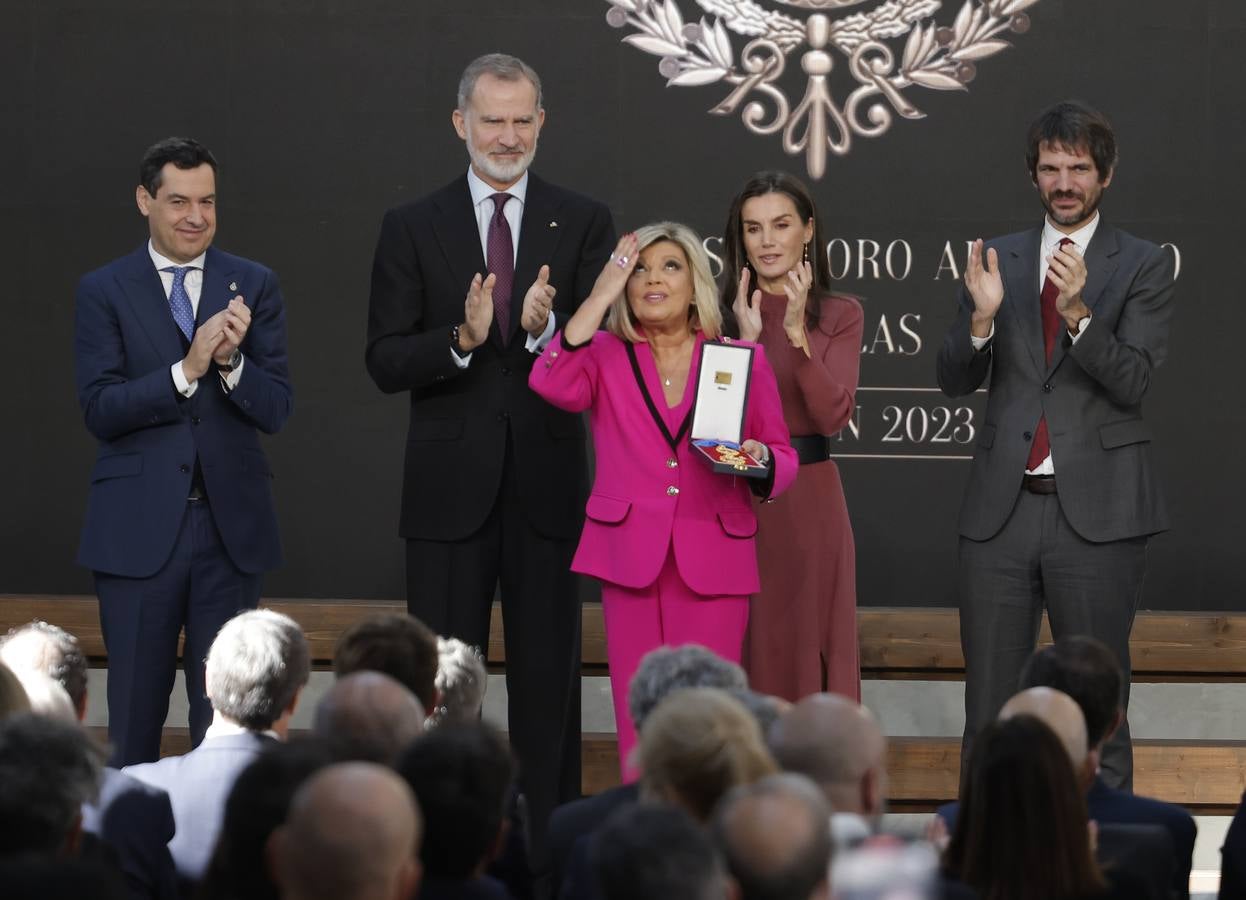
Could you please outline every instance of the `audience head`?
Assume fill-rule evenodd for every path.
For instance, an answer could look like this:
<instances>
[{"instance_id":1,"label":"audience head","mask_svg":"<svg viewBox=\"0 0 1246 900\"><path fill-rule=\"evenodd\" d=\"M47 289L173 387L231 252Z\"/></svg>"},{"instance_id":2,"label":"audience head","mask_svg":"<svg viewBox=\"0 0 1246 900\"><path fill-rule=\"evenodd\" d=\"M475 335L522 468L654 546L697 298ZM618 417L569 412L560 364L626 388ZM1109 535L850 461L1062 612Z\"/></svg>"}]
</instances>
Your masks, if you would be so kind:
<instances>
[{"instance_id":1,"label":"audience head","mask_svg":"<svg viewBox=\"0 0 1246 900\"><path fill-rule=\"evenodd\" d=\"M664 805L638 804L624 807L611 816L592 836L589 846L589 863L603 900L722 900L729 885L723 864L706 832L682 810Z\"/></svg>"},{"instance_id":2,"label":"audience head","mask_svg":"<svg viewBox=\"0 0 1246 900\"><path fill-rule=\"evenodd\" d=\"M651 651L642 658L635 674L629 683L628 706L635 727L640 733L648 716L667 695L684 688L696 688L747 689L747 677L741 666L722 658L703 646L695 644L687 644L678 647L662 646Z\"/></svg>"},{"instance_id":3,"label":"audience head","mask_svg":"<svg viewBox=\"0 0 1246 900\"><path fill-rule=\"evenodd\" d=\"M1018 714L1030 715L1042 721L1057 737L1065 749L1075 773L1083 788L1088 787L1095 774L1097 759L1089 756L1086 724L1080 709L1072 699L1062 692L1046 687L1034 687L1020 692L1009 699L1000 712L999 719L1007 719Z\"/></svg>"},{"instance_id":4,"label":"audience head","mask_svg":"<svg viewBox=\"0 0 1246 900\"><path fill-rule=\"evenodd\" d=\"M780 774L766 777L752 784L735 788L723 799L714 815L714 840L725 859L728 871L738 886L740 900L804 900L829 896L829 868L832 850L830 823L831 810L818 788L805 776L794 774Z\"/></svg>"},{"instance_id":5,"label":"audience head","mask_svg":"<svg viewBox=\"0 0 1246 900\"><path fill-rule=\"evenodd\" d=\"M31 708L29 698L22 683L16 674L4 663L0 661L0 721L8 716L20 713L30 712Z\"/></svg>"},{"instance_id":6,"label":"audience head","mask_svg":"<svg viewBox=\"0 0 1246 900\"><path fill-rule=\"evenodd\" d=\"M31 712L70 723L79 723L78 715L67 693L60 684L39 671L21 670L16 673L29 700Z\"/></svg>"},{"instance_id":7,"label":"audience head","mask_svg":"<svg viewBox=\"0 0 1246 900\"><path fill-rule=\"evenodd\" d=\"M1085 897L1104 889L1104 881L1092 854L1084 795L1076 780L1067 749L1049 727L1033 715L1021 713L989 724L973 741L967 776L962 782L957 823L944 859L950 874L986 897L1006 897L1012 900L1046 900L1053 897Z\"/></svg>"},{"instance_id":8,"label":"audience head","mask_svg":"<svg viewBox=\"0 0 1246 900\"><path fill-rule=\"evenodd\" d=\"M450 724L431 731L412 744L400 757L397 768L418 798L425 825L420 857L425 876L467 880L481 873L499 851L506 836L507 811L516 771L508 741L497 730L482 722Z\"/></svg>"},{"instance_id":9,"label":"audience head","mask_svg":"<svg viewBox=\"0 0 1246 900\"><path fill-rule=\"evenodd\" d=\"M282 734L302 688L308 682L310 667L310 652L305 636L296 622L286 615L267 609L245 611L226 622L212 643L206 662L206 693L215 712L229 721L249 730L262 731L276 728Z\"/></svg>"},{"instance_id":10,"label":"audience head","mask_svg":"<svg viewBox=\"0 0 1246 900\"><path fill-rule=\"evenodd\" d=\"M412 897L420 877L418 855L421 833L420 812L408 785L391 770L377 764L353 762L331 765L315 773L294 795L285 824L275 830L268 845L271 869L283 900L387 900Z\"/></svg>"},{"instance_id":11,"label":"audience head","mask_svg":"<svg viewBox=\"0 0 1246 900\"><path fill-rule=\"evenodd\" d=\"M643 341L644 317L649 314L643 298L646 288L645 270L641 267L649 256L646 252L650 247L655 247L650 262L656 270L668 256L680 264L680 269L672 271L679 275L687 272L686 292L679 290L680 303L687 301L687 310L666 306L675 301L676 289L672 286L670 298L659 309L670 310L671 315L685 316L692 329L701 331L706 339L716 339L722 334L723 316L718 306L717 293L708 258L700 236L689 226L674 222L664 221L643 225L634 232L637 242L636 256L640 261L628 280L624 290L611 306L606 321L606 330L626 341L634 343Z\"/></svg>"},{"instance_id":12,"label":"audience head","mask_svg":"<svg viewBox=\"0 0 1246 900\"><path fill-rule=\"evenodd\" d=\"M334 672L339 677L364 670L380 672L396 679L415 695L425 710L432 710L437 704L435 681L438 669L438 637L419 620L407 614L378 614L362 620L344 632L337 643L334 655Z\"/></svg>"},{"instance_id":13,"label":"audience head","mask_svg":"<svg viewBox=\"0 0 1246 900\"><path fill-rule=\"evenodd\" d=\"M68 695L79 721L86 716L88 661L76 637L59 627L40 620L36 620L11 630L0 641L0 660L17 672L24 670L41 672L59 684Z\"/></svg>"},{"instance_id":14,"label":"audience head","mask_svg":"<svg viewBox=\"0 0 1246 900\"><path fill-rule=\"evenodd\" d=\"M784 699L776 696L759 693L747 688L732 688L724 690L739 703L756 719L764 739L779 718L791 708L792 704Z\"/></svg>"},{"instance_id":15,"label":"audience head","mask_svg":"<svg viewBox=\"0 0 1246 900\"><path fill-rule=\"evenodd\" d=\"M643 795L680 806L701 822L707 822L716 803L731 788L753 782L778 770L766 748L757 722L740 703L721 690L712 688L689 688L671 694L648 717L640 737L639 753Z\"/></svg>"},{"instance_id":16,"label":"audience head","mask_svg":"<svg viewBox=\"0 0 1246 900\"><path fill-rule=\"evenodd\" d=\"M837 695L822 693L803 698L782 716L769 733L769 746L778 764L786 771L803 774L817 784L836 812L853 813L874 819L884 812L887 797L886 740L876 720L864 706Z\"/></svg>"},{"instance_id":17,"label":"audience head","mask_svg":"<svg viewBox=\"0 0 1246 900\"><path fill-rule=\"evenodd\" d=\"M26 852L41 853L72 852L76 846L81 819L80 812L83 803L94 800L98 793L104 754L77 723L29 713L17 713L0 721L0 857Z\"/></svg>"},{"instance_id":18,"label":"audience head","mask_svg":"<svg viewBox=\"0 0 1246 900\"><path fill-rule=\"evenodd\" d=\"M265 859L265 846L273 831L285 821L294 793L314 773L332 762L331 754L324 743L313 738L301 738L288 743L272 743L246 768L242 771L231 789L225 805L220 836L202 883L201 896L242 900L278 900L277 888L270 878Z\"/></svg>"},{"instance_id":19,"label":"audience head","mask_svg":"<svg viewBox=\"0 0 1246 900\"><path fill-rule=\"evenodd\" d=\"M1048 687L1063 692L1075 701L1082 711L1092 752L1099 753L1105 741L1111 737L1125 717L1121 707L1122 685L1122 672L1115 654L1103 643L1088 636L1071 636L1059 639L1054 644L1038 649L1031 657L1022 672L1019 688Z\"/></svg>"},{"instance_id":20,"label":"audience head","mask_svg":"<svg viewBox=\"0 0 1246 900\"><path fill-rule=\"evenodd\" d=\"M429 725L474 721L479 718L487 687L487 672L483 656L479 649L456 638L439 638L437 642L439 660L435 682L440 704L429 718Z\"/></svg>"},{"instance_id":21,"label":"audience head","mask_svg":"<svg viewBox=\"0 0 1246 900\"><path fill-rule=\"evenodd\" d=\"M378 672L362 671L337 679L318 704L314 717L313 732L327 743L338 760L356 760L392 765L402 751L423 732L425 713L418 700L406 687L390 676Z\"/></svg>"}]
</instances>

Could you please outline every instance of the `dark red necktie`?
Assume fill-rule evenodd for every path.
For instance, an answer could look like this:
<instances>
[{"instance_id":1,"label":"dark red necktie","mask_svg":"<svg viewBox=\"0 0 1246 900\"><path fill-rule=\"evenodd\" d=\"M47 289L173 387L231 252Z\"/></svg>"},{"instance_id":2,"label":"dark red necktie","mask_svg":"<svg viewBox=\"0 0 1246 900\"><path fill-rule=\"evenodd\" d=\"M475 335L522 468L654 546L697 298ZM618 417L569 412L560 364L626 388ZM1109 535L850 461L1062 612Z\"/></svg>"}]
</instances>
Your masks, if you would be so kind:
<instances>
[{"instance_id":1,"label":"dark red necktie","mask_svg":"<svg viewBox=\"0 0 1246 900\"><path fill-rule=\"evenodd\" d=\"M513 197L509 193L499 192L491 195L494 205L494 212L489 224L487 236L487 270L496 277L492 294L494 314L503 343L508 341L510 330L510 311L514 274L514 248L510 226L504 214L505 204Z\"/></svg>"},{"instance_id":2,"label":"dark red necktie","mask_svg":"<svg viewBox=\"0 0 1246 900\"><path fill-rule=\"evenodd\" d=\"M1046 362L1050 365L1057 336L1059 332L1061 319L1056 305L1059 289L1051 278L1050 269L1044 282L1040 296L1040 306L1044 339ZM1025 469L1032 471L1037 468L1050 453L1050 445L1047 425L1044 416L1039 419ZM1074 242L1064 237L1057 246L1062 248Z\"/></svg>"}]
</instances>

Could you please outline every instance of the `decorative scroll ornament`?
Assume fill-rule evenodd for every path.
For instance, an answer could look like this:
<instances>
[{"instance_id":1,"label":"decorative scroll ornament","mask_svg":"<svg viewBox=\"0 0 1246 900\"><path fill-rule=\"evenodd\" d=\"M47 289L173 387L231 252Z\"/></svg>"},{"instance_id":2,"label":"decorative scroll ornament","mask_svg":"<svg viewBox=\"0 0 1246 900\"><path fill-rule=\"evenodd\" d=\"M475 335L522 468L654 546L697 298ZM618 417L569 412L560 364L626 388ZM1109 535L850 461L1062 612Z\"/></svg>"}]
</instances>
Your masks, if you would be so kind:
<instances>
[{"instance_id":1,"label":"decorative scroll ornament","mask_svg":"<svg viewBox=\"0 0 1246 900\"><path fill-rule=\"evenodd\" d=\"M746 128L757 135L781 134L783 150L790 155L804 154L809 175L818 180L825 174L828 153L842 157L851 150L854 137L873 138L888 132L896 116L915 120L926 116L904 93L911 87L964 91L976 75L977 63L1010 47L1000 36L1006 32L1023 35L1031 26L1026 10L1040 0L965 0L951 25L940 25L932 19L943 7L943 0L886 0L867 12L859 11L833 19L827 15L863 5L871 0L774 0L782 6L810 12L804 20L749 0L695 0L705 13L698 21L686 21L679 5L688 0L608 0L607 22L613 27L633 29L622 41L661 58L658 68L669 86L705 86L723 82L732 89L710 112L718 116L739 113ZM798 63L807 80L803 97L793 106L778 83L796 50L800 49ZM832 93L829 77L837 62L837 50L856 84L841 104ZM731 33L745 41L737 56Z\"/></svg>"}]
</instances>

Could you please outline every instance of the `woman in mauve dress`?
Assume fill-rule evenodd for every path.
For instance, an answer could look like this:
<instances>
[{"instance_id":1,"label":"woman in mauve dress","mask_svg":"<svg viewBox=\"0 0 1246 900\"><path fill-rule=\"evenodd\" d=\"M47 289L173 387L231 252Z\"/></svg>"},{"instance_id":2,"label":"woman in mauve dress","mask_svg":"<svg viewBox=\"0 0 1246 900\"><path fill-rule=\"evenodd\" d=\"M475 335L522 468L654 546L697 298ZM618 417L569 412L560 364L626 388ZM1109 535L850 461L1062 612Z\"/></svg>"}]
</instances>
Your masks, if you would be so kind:
<instances>
[{"instance_id":1,"label":"woman in mauve dress","mask_svg":"<svg viewBox=\"0 0 1246 900\"><path fill-rule=\"evenodd\" d=\"M756 538L762 590L752 597L744 659L752 689L794 701L813 692L830 691L860 700L854 541L839 470L829 457L835 436L854 415L864 314L856 298L831 292L825 240L809 190L797 179L783 172L761 172L751 178L732 202L724 233L724 275L722 306L731 308L741 339L761 343L777 378L784 415L801 463L794 489L758 506L759 530Z\"/></svg>"}]
</instances>

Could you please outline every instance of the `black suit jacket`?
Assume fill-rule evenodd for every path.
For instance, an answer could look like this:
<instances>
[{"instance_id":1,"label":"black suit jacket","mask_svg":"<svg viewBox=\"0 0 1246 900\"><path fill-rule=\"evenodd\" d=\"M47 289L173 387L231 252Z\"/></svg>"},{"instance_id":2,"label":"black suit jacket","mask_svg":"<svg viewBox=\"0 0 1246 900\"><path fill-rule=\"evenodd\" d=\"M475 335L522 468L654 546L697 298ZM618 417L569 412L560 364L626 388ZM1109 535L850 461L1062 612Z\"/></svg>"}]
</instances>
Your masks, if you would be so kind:
<instances>
[{"instance_id":1,"label":"black suit jacket","mask_svg":"<svg viewBox=\"0 0 1246 900\"><path fill-rule=\"evenodd\" d=\"M598 794L571 801L556 808L550 818L548 834L551 862L552 895L557 898L572 863L572 856L577 839L591 834L606 821L615 810L635 804L639 799L639 784L633 783L612 787Z\"/></svg>"},{"instance_id":2,"label":"black suit jacket","mask_svg":"<svg viewBox=\"0 0 1246 900\"><path fill-rule=\"evenodd\" d=\"M1246 792L1230 824L1221 849L1222 857L1221 879L1219 893L1219 900L1246 900Z\"/></svg>"},{"instance_id":3,"label":"black suit jacket","mask_svg":"<svg viewBox=\"0 0 1246 900\"><path fill-rule=\"evenodd\" d=\"M1065 334L1058 338L1049 364L1045 355L1038 282L1041 229L1033 229L988 242L997 251L1006 293L994 321L995 335L988 348L975 352L970 339L971 296L962 287L959 312L938 357L938 381L945 394L955 397L977 390L991 376L987 407L979 432L959 523L960 534L975 541L988 540L1001 530L1016 503L1035 426L1045 414L1059 486L1059 503L1069 523L1085 540L1103 542L1153 534L1168 529L1168 517L1150 451L1151 431L1141 411L1155 369L1165 361L1173 302L1173 256L1154 244L1134 237L1101 220L1084 254L1088 278L1082 295L1093 319L1074 346Z\"/></svg>"},{"instance_id":4,"label":"black suit jacket","mask_svg":"<svg viewBox=\"0 0 1246 900\"><path fill-rule=\"evenodd\" d=\"M581 418L552 408L528 388L528 375L537 355L528 352L520 323L523 299L543 264L550 265L556 325L560 329L589 292L616 241L610 214L604 204L552 185L530 173L519 236L511 305L511 333L505 346L495 318L489 340L474 350L467 369L457 367L450 354L451 328L464 321L464 302L474 274L487 272L466 174L421 200L387 211L382 224L372 271L366 361L370 376L385 393L410 391L410 422L406 452L400 534L408 538L449 541L465 538L481 526L493 505L500 482L509 434L525 509L534 528L550 537L576 538L581 525L586 469Z\"/></svg>"},{"instance_id":5,"label":"black suit jacket","mask_svg":"<svg viewBox=\"0 0 1246 900\"><path fill-rule=\"evenodd\" d=\"M118 866L125 878L132 897L156 900L173 900L177 895L177 882L168 844L175 834L173 813L167 793L112 768L105 768L97 802L82 806L82 826L84 831L97 837L115 852Z\"/></svg>"}]
</instances>

